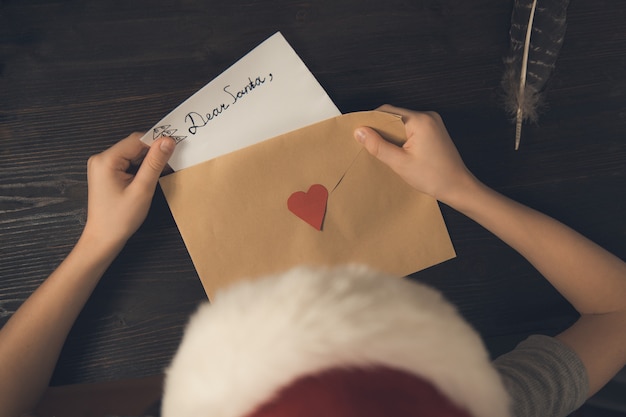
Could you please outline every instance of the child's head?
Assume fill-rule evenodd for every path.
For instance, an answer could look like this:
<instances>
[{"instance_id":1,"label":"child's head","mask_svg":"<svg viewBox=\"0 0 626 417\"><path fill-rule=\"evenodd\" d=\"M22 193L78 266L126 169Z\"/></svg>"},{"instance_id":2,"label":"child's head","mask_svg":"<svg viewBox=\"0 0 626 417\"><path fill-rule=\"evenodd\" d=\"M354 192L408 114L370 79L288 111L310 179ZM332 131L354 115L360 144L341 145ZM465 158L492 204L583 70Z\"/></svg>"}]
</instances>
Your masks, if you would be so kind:
<instances>
[{"instance_id":1,"label":"child's head","mask_svg":"<svg viewBox=\"0 0 626 417\"><path fill-rule=\"evenodd\" d=\"M507 395L478 335L437 291L409 280L390 277L358 265L332 269L297 268L280 275L240 283L218 293L213 303L203 305L191 320L179 349L167 373L162 413L163 417L281 417L289 415L308 416L353 416L404 415L500 417L509 415Z\"/></svg>"}]
</instances>

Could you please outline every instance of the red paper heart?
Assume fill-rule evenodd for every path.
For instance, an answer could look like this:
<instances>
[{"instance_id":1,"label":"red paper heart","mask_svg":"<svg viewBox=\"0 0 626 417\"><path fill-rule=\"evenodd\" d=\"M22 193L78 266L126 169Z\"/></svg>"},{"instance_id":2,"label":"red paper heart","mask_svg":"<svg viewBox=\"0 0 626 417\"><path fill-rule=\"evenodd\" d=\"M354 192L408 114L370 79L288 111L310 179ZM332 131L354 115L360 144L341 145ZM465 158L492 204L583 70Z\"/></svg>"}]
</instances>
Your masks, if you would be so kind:
<instances>
[{"instance_id":1,"label":"red paper heart","mask_svg":"<svg viewBox=\"0 0 626 417\"><path fill-rule=\"evenodd\" d=\"M295 192L288 198L287 204L290 211L316 229L321 231L323 220L325 215L328 196L328 191L323 185L317 184L313 184L306 193L301 191Z\"/></svg>"}]
</instances>

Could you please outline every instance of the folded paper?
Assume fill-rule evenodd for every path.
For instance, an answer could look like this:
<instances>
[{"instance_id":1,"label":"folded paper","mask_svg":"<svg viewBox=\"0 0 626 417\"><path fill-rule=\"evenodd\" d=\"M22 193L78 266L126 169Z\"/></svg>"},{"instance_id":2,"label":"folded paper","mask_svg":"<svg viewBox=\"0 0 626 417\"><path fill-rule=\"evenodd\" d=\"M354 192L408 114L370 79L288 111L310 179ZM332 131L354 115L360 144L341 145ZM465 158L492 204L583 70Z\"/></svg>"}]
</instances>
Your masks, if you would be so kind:
<instances>
[{"instance_id":1,"label":"folded paper","mask_svg":"<svg viewBox=\"0 0 626 417\"><path fill-rule=\"evenodd\" d=\"M160 121L141 138L147 145L162 136L171 136L179 143L168 164L176 171L293 130L341 114L337 108L321 86L280 32L277 32L185 101Z\"/></svg>"},{"instance_id":2,"label":"folded paper","mask_svg":"<svg viewBox=\"0 0 626 417\"><path fill-rule=\"evenodd\" d=\"M335 117L276 137L179 171L162 178L160 182L176 222L207 294L211 299L217 290L236 281L278 272L300 264L330 266L348 263L362 263L384 272L399 276L404 276L452 258L455 254L437 203L433 198L415 191L386 166L370 155L353 138L353 130L360 126L371 126L393 143L400 144L406 139L401 117L380 112L360 112ZM328 190L321 231L291 211L286 203L294 193L300 191L310 193L314 183Z\"/></svg>"}]
</instances>

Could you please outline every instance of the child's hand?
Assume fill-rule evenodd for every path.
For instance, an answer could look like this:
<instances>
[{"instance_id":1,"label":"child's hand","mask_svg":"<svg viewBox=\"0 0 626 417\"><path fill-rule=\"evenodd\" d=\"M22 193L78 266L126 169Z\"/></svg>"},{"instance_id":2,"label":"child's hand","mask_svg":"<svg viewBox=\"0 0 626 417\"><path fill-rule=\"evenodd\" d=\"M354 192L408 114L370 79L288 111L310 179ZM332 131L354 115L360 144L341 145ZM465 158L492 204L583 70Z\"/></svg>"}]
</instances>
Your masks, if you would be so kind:
<instances>
[{"instance_id":1,"label":"child's hand","mask_svg":"<svg viewBox=\"0 0 626 417\"><path fill-rule=\"evenodd\" d=\"M389 166L410 185L419 191L426 193L445 203L450 204L458 198L468 181L474 181L472 174L467 170L446 129L440 116L433 112L423 113L386 105L377 109L391 113L401 115L405 124L407 141L401 148L384 140L377 132L370 128L364 127L355 130L355 137L370 153Z\"/></svg>"},{"instance_id":2,"label":"child's hand","mask_svg":"<svg viewBox=\"0 0 626 417\"><path fill-rule=\"evenodd\" d=\"M88 235L104 245L111 245L119 249L141 225L147 215L158 179L175 147L175 142L170 138L161 138L149 148L140 141L141 134L134 133L105 151L90 158L88 162L88 209L86 226L83 235ZM136 174L130 173L128 169L139 164Z\"/></svg>"}]
</instances>

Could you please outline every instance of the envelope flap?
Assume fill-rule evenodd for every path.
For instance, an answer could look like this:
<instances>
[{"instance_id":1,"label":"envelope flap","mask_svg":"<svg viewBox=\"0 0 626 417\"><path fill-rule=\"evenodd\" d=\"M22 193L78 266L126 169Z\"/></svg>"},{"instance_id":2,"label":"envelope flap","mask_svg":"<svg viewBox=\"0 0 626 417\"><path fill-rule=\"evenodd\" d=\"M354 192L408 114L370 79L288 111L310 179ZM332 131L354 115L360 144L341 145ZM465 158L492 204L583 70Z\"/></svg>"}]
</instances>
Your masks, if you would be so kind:
<instances>
[{"instance_id":1,"label":"envelope flap","mask_svg":"<svg viewBox=\"0 0 626 417\"><path fill-rule=\"evenodd\" d=\"M259 175L271 175L277 171L291 173L291 180L300 179L303 186L310 185L312 181L323 185L331 192L345 174L362 148L353 138L353 132L357 127L366 125L374 128L390 141L397 143L404 143L404 127L400 116L376 111L352 113L332 118L276 137L162 177L160 183L166 195L183 192L187 188L192 193L200 187L202 183L209 181L214 185L222 182L226 188L231 184L249 183L252 187ZM215 138L215 140L228 140L228 138Z\"/></svg>"}]
</instances>

